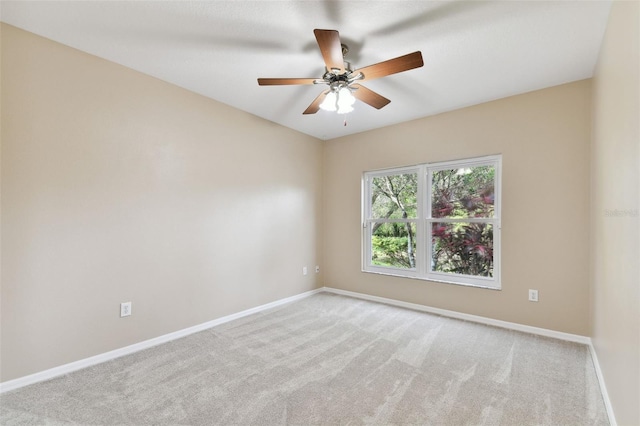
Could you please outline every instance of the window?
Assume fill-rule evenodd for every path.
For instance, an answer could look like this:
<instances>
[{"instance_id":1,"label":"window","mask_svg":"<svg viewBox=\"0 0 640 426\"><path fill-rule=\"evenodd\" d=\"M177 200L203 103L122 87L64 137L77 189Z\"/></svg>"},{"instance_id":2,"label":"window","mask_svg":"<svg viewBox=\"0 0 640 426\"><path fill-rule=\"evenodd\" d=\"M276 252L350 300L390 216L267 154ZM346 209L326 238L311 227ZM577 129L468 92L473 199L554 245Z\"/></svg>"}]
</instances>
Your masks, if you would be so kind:
<instances>
[{"instance_id":1,"label":"window","mask_svg":"<svg viewBox=\"0 0 640 426\"><path fill-rule=\"evenodd\" d=\"M500 178L501 156L493 156L473 159L420 165L365 173L363 191L363 256L363 271L402 276L490 288L500 288Z\"/></svg>"}]
</instances>

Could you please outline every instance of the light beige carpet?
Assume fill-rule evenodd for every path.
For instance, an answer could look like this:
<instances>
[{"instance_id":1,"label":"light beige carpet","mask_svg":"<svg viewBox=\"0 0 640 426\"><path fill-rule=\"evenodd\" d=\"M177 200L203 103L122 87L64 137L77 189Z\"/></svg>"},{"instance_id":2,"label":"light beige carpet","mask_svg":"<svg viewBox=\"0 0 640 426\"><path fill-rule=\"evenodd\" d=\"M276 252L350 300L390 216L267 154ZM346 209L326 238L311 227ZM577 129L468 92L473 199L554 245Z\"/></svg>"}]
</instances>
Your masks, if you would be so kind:
<instances>
[{"instance_id":1,"label":"light beige carpet","mask_svg":"<svg viewBox=\"0 0 640 426\"><path fill-rule=\"evenodd\" d=\"M0 425L48 424L116 425L311 425L318 424L521 425L599 425L608 424L592 361L586 346L325 293L321 293L291 304L241 319L160 346L0 396Z\"/></svg>"}]
</instances>

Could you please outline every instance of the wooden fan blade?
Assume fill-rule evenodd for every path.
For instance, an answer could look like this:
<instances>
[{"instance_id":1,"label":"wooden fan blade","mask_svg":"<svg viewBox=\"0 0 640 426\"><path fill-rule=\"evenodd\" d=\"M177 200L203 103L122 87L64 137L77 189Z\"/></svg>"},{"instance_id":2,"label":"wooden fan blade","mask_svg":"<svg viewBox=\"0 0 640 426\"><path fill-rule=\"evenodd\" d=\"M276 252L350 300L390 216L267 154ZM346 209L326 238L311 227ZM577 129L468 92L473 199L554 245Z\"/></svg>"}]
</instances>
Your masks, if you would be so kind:
<instances>
[{"instance_id":1,"label":"wooden fan blade","mask_svg":"<svg viewBox=\"0 0 640 426\"><path fill-rule=\"evenodd\" d=\"M298 85L313 84L317 79L309 78L258 78L258 83L260 86L271 85Z\"/></svg>"},{"instance_id":2,"label":"wooden fan blade","mask_svg":"<svg viewBox=\"0 0 640 426\"><path fill-rule=\"evenodd\" d=\"M372 65L357 70L354 72L361 72L364 76L363 81L370 80L405 71L421 67L424 65L421 53L422 52L418 51L392 59Z\"/></svg>"},{"instance_id":3,"label":"wooden fan blade","mask_svg":"<svg viewBox=\"0 0 640 426\"><path fill-rule=\"evenodd\" d=\"M303 113L304 115L311 114L315 114L320 108L320 104L322 103L326 96L327 92L323 91L319 96L315 98L315 99L308 107Z\"/></svg>"},{"instance_id":4,"label":"wooden fan blade","mask_svg":"<svg viewBox=\"0 0 640 426\"><path fill-rule=\"evenodd\" d=\"M385 106L391 102L390 100L367 88L363 86L358 84L351 85L355 89L352 93L355 98L377 109L380 109Z\"/></svg>"},{"instance_id":5,"label":"wooden fan blade","mask_svg":"<svg viewBox=\"0 0 640 426\"><path fill-rule=\"evenodd\" d=\"M325 63L328 70L335 69L339 69L341 74L344 72L344 58L342 52L342 48L338 31L332 30L315 29L314 33Z\"/></svg>"}]
</instances>

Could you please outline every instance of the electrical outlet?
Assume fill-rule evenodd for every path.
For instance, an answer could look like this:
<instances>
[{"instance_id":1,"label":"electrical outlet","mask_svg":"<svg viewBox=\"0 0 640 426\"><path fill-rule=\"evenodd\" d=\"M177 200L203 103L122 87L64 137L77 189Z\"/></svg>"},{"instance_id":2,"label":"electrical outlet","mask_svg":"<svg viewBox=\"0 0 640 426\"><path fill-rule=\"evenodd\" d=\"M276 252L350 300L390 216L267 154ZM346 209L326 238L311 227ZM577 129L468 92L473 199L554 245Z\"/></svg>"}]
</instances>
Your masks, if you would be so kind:
<instances>
[{"instance_id":1,"label":"electrical outlet","mask_svg":"<svg viewBox=\"0 0 640 426\"><path fill-rule=\"evenodd\" d=\"M308 274L308 270L306 266L305 265L302 269L303 275L307 275Z\"/></svg>"},{"instance_id":2,"label":"electrical outlet","mask_svg":"<svg viewBox=\"0 0 640 426\"><path fill-rule=\"evenodd\" d=\"M120 317L123 317L130 316L132 312L132 302L122 302L120 306Z\"/></svg>"},{"instance_id":3,"label":"electrical outlet","mask_svg":"<svg viewBox=\"0 0 640 426\"><path fill-rule=\"evenodd\" d=\"M528 300L534 302L538 302L538 291L539 290L529 289L529 296Z\"/></svg>"},{"instance_id":4,"label":"electrical outlet","mask_svg":"<svg viewBox=\"0 0 640 426\"><path fill-rule=\"evenodd\" d=\"M320 268L317 264L315 267L315 273L319 273L320 272Z\"/></svg>"}]
</instances>

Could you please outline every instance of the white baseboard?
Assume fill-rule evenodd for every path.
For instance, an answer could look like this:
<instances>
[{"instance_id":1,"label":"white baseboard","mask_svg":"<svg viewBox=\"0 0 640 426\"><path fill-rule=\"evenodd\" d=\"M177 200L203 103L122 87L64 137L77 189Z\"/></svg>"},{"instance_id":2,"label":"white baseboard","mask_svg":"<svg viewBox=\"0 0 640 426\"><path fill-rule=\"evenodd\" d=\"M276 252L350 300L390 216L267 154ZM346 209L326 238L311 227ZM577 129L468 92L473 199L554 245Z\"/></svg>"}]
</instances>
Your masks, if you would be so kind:
<instances>
[{"instance_id":1,"label":"white baseboard","mask_svg":"<svg viewBox=\"0 0 640 426\"><path fill-rule=\"evenodd\" d=\"M381 297L327 287L322 290L329 292L361 299L373 301L406 308L458 319L504 328L557 339L589 345L591 341L589 337L541 328L505 321L453 311L417 304Z\"/></svg>"},{"instance_id":2,"label":"white baseboard","mask_svg":"<svg viewBox=\"0 0 640 426\"><path fill-rule=\"evenodd\" d=\"M589 348L593 362L597 378L603 398L609 421L611 426L617 426L617 423L605 383L604 378L598 359L597 354L594 347L592 342L589 343Z\"/></svg>"},{"instance_id":3,"label":"white baseboard","mask_svg":"<svg viewBox=\"0 0 640 426\"><path fill-rule=\"evenodd\" d=\"M269 309L296 301L305 298L324 290L320 288L252 308L184 329L101 354L56 367L12 380L0 383L0 394L26 386L47 380L98 364L140 351L161 344L211 328L224 323Z\"/></svg>"}]
</instances>

